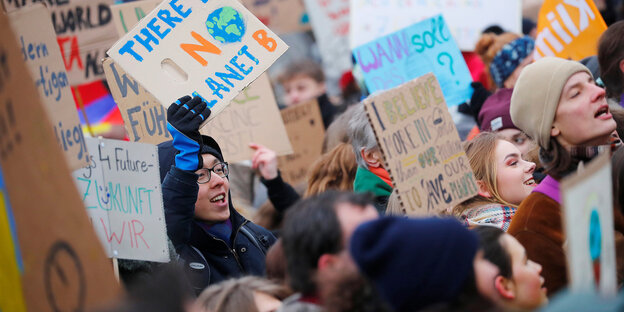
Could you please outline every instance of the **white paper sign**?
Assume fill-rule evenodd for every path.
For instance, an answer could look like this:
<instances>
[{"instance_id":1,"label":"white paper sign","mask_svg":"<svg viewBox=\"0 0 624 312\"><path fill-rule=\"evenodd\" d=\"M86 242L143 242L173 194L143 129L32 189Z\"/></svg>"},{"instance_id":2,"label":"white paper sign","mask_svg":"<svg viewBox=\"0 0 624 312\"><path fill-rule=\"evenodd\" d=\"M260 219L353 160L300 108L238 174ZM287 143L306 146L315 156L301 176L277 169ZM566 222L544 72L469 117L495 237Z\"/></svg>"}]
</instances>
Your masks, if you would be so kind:
<instances>
[{"instance_id":1,"label":"white paper sign","mask_svg":"<svg viewBox=\"0 0 624 312\"><path fill-rule=\"evenodd\" d=\"M586 166L584 172L565 179L561 184L564 211L563 218L565 232L567 239L567 257L571 291L587 292L597 289L603 294L615 296L617 292L617 279L615 253L611 165L610 158L606 152Z\"/></svg>"},{"instance_id":2,"label":"white paper sign","mask_svg":"<svg viewBox=\"0 0 624 312\"><path fill-rule=\"evenodd\" d=\"M461 50L468 51L473 51L482 31L489 26L498 25L507 31L521 34L521 0L452 0L448 1L432 0L408 1L410 0L387 1L351 0L351 17L350 46L353 48L438 14L442 14L447 22L451 33Z\"/></svg>"},{"instance_id":3,"label":"white paper sign","mask_svg":"<svg viewBox=\"0 0 624 312\"><path fill-rule=\"evenodd\" d=\"M164 105L169 105L183 95L190 94L201 96L212 110L211 119L219 113L242 89L253 81L287 50L287 45L238 2L234 0L209 1L205 0L169 0L162 3L143 19L107 52L124 70L138 81Z\"/></svg>"},{"instance_id":4,"label":"white paper sign","mask_svg":"<svg viewBox=\"0 0 624 312\"><path fill-rule=\"evenodd\" d=\"M114 140L86 138L87 145L91 152L89 166L75 171L73 175L95 230L109 257L160 262L169 262L169 256L159 171L158 153L155 145Z\"/></svg>"}]
</instances>

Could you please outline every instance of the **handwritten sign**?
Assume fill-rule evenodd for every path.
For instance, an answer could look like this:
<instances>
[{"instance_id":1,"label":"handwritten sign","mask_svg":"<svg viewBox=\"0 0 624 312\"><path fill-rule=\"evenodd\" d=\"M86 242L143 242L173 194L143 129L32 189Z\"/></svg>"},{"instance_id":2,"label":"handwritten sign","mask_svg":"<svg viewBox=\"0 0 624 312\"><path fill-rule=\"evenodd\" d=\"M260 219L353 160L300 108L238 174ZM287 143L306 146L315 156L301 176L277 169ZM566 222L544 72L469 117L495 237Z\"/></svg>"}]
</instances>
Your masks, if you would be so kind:
<instances>
[{"instance_id":1,"label":"handwritten sign","mask_svg":"<svg viewBox=\"0 0 624 312\"><path fill-rule=\"evenodd\" d=\"M91 310L113 299L119 294L120 288L114 277L111 263L106 257L89 221L82 202L74 185L63 153L56 140L56 135L47 115L35 85L23 60L23 55L5 14L0 14L0 133L0 164L6 185L6 193L14 215L24 270L21 277L23 296L29 311L80 311Z\"/></svg>"},{"instance_id":2,"label":"handwritten sign","mask_svg":"<svg viewBox=\"0 0 624 312\"><path fill-rule=\"evenodd\" d=\"M50 0L46 1L63 58L64 65L68 75L69 84L73 86L104 78L100 60L105 56L105 52L118 38L111 20L112 16L109 5L113 4L115 0L100 0L96 1L86 0ZM3 0L6 9L10 12L20 8L42 2L41 0Z\"/></svg>"},{"instance_id":3,"label":"handwritten sign","mask_svg":"<svg viewBox=\"0 0 624 312\"><path fill-rule=\"evenodd\" d=\"M155 7L162 2L158 0L143 0L139 1L135 1L111 5L110 7L112 15L112 19L118 34L121 37L130 31L134 26L139 21L155 8Z\"/></svg>"},{"instance_id":4,"label":"handwritten sign","mask_svg":"<svg viewBox=\"0 0 624 312\"><path fill-rule=\"evenodd\" d=\"M430 73L402 85L366 99L364 105L384 158L384 166L390 174L402 206L408 214L419 215L433 215L452 207L477 193L477 186L470 166L451 116L447 109L440 87L434 75Z\"/></svg>"},{"instance_id":5,"label":"handwritten sign","mask_svg":"<svg viewBox=\"0 0 624 312\"><path fill-rule=\"evenodd\" d=\"M76 107L71 91L67 73L64 68L62 58L47 8L41 4L36 4L13 12L9 14L11 25L15 32L22 54L22 58L29 68L31 74L35 79L35 84L44 103L51 123L54 128L58 144L62 147L71 170L86 166L88 156L80 121L77 114Z\"/></svg>"},{"instance_id":6,"label":"handwritten sign","mask_svg":"<svg viewBox=\"0 0 624 312\"><path fill-rule=\"evenodd\" d=\"M235 0L214 1L202 0L170 0L162 3L138 23L136 27L116 43L108 52L115 62L139 82L165 106L179 99L180 94L191 94L201 96L212 110L211 119L223 110L242 89L254 80L287 50L287 45Z\"/></svg>"},{"instance_id":7,"label":"handwritten sign","mask_svg":"<svg viewBox=\"0 0 624 312\"><path fill-rule=\"evenodd\" d=\"M169 257L160 182L157 147L151 144L135 143L113 140L87 138L87 143L92 152L88 166L73 173L77 185L81 193L92 223L109 257L160 262L169 262Z\"/></svg>"},{"instance_id":8,"label":"handwritten sign","mask_svg":"<svg viewBox=\"0 0 624 312\"><path fill-rule=\"evenodd\" d=\"M466 51L473 51L482 31L489 26L498 25L507 31L521 34L521 0L475 0L453 1L428 0L410 1L385 1L351 0L351 22L350 41L351 47L355 48L377 38L381 37L441 13L447 22L451 34L455 38L460 49Z\"/></svg>"},{"instance_id":9,"label":"handwritten sign","mask_svg":"<svg viewBox=\"0 0 624 312\"><path fill-rule=\"evenodd\" d=\"M327 82L327 92L330 94L339 94L339 81L343 73L352 69L352 61L351 50L349 46L349 19L350 9L348 0L304 0L309 16L311 24L319 49L321 56L323 68Z\"/></svg>"},{"instance_id":10,"label":"handwritten sign","mask_svg":"<svg viewBox=\"0 0 624 312\"><path fill-rule=\"evenodd\" d=\"M367 87L371 93L391 88L432 71L439 80L445 97L449 106L459 105L470 99L472 91L470 85L472 78L459 49L450 33L446 23L440 14L434 17L378 39L355 49L354 54L362 69Z\"/></svg>"},{"instance_id":11,"label":"handwritten sign","mask_svg":"<svg viewBox=\"0 0 624 312\"><path fill-rule=\"evenodd\" d=\"M278 157L278 167L284 180L293 185L306 181L308 170L313 162L322 154L322 146L324 135L324 127L319 106L315 99L306 103L294 106L281 110L282 118L292 146L294 153L290 155L282 156Z\"/></svg>"},{"instance_id":12,"label":"handwritten sign","mask_svg":"<svg viewBox=\"0 0 624 312\"><path fill-rule=\"evenodd\" d=\"M19 247L15 233L15 224L7 194L6 188L0 167L0 277L0 288L3 294L0 298L0 311L26 311L22 290L21 281L20 277L23 269Z\"/></svg>"},{"instance_id":13,"label":"handwritten sign","mask_svg":"<svg viewBox=\"0 0 624 312\"><path fill-rule=\"evenodd\" d=\"M290 0L243 0L240 2L251 11L260 21L266 25L273 31L278 34L284 34L294 32L302 32L310 29L310 25L306 11L302 1L298 0L294 1Z\"/></svg>"},{"instance_id":14,"label":"handwritten sign","mask_svg":"<svg viewBox=\"0 0 624 312\"><path fill-rule=\"evenodd\" d=\"M597 54L597 43L601 34L608 28L593 1L589 0L569 1L565 1L545 0L539 12L537 31L538 33L535 43L536 46L534 56L536 60L545 56L555 56L568 59L578 60Z\"/></svg>"},{"instance_id":15,"label":"handwritten sign","mask_svg":"<svg viewBox=\"0 0 624 312\"><path fill-rule=\"evenodd\" d=\"M617 283L614 229L612 190L611 164L609 154L605 153L586 166L583 172L564 179L561 184L562 188L563 208L563 222L568 244L567 259L571 290L586 293L597 289L604 295L616 296L618 290Z\"/></svg>"}]
</instances>

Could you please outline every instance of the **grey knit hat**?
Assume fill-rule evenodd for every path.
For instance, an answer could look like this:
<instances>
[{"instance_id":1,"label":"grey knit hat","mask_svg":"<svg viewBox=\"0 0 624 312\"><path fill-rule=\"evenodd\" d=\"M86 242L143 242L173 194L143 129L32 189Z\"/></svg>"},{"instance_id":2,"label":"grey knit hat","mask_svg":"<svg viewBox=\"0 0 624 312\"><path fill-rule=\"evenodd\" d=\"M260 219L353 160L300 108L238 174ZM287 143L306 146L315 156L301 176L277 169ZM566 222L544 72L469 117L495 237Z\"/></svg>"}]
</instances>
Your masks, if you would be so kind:
<instances>
[{"instance_id":1,"label":"grey knit hat","mask_svg":"<svg viewBox=\"0 0 624 312\"><path fill-rule=\"evenodd\" d=\"M554 57L546 57L536 61L523 69L516 83L511 99L510 112L513 123L538 143L543 149L549 149L550 135L556 111L564 85L573 74L580 72L586 72L593 77L588 68L578 62Z\"/></svg>"}]
</instances>

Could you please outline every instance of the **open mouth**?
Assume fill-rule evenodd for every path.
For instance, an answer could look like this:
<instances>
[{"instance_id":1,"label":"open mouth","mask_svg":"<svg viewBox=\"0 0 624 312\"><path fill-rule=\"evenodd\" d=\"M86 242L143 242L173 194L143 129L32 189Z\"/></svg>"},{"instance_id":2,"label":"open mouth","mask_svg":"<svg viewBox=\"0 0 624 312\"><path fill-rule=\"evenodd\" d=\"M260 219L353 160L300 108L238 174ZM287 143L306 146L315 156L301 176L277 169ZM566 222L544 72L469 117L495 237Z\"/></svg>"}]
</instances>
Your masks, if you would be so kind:
<instances>
[{"instance_id":1,"label":"open mouth","mask_svg":"<svg viewBox=\"0 0 624 312\"><path fill-rule=\"evenodd\" d=\"M210 198L210 202L216 203L223 202L224 202L225 198L225 195L222 193L216 196L211 199Z\"/></svg>"},{"instance_id":2,"label":"open mouth","mask_svg":"<svg viewBox=\"0 0 624 312\"><path fill-rule=\"evenodd\" d=\"M533 177L530 178L525 181L524 182L525 185L530 186L535 186L537 185Z\"/></svg>"},{"instance_id":3,"label":"open mouth","mask_svg":"<svg viewBox=\"0 0 624 312\"><path fill-rule=\"evenodd\" d=\"M608 105L602 105L595 114L594 117L597 118L610 118L609 108Z\"/></svg>"}]
</instances>

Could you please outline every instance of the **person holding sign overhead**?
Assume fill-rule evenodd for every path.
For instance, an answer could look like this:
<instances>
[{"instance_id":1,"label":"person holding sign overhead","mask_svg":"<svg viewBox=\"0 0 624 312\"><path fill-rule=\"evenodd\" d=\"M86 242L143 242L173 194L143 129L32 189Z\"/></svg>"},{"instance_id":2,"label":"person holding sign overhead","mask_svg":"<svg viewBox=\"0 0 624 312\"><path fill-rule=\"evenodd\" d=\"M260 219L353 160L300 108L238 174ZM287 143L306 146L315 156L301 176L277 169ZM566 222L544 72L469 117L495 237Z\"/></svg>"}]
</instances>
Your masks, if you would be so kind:
<instances>
[{"instance_id":1,"label":"person holding sign overhead","mask_svg":"<svg viewBox=\"0 0 624 312\"><path fill-rule=\"evenodd\" d=\"M211 113L205 102L198 97L184 96L167 108L167 127L174 140L159 144L160 165L165 170L170 167L162 184L167 230L169 237L184 263L195 290L199 293L207 286L229 278L244 275L263 275L265 270L265 253L275 241L275 237L267 230L245 219L233 208L230 198L228 172L228 164L224 161L219 145L211 137L199 135L199 126Z\"/></svg>"},{"instance_id":2,"label":"person holding sign overhead","mask_svg":"<svg viewBox=\"0 0 624 312\"><path fill-rule=\"evenodd\" d=\"M568 175L576 171L580 163L589 161L602 151L609 152L617 147L612 143L612 134L617 127L607 104L604 90L596 85L589 69L578 62L552 57L545 57L526 67L520 75L512 95L510 111L513 122L540 145L539 155L547 176L520 205L507 232L513 236L525 247L528 258L541 264L549 296L562 289L568 283L566 258L563 247L566 238L563 231L560 187L559 182ZM615 223L615 230L621 233L624 231L624 224ZM620 247L622 242L616 241L616 246Z\"/></svg>"}]
</instances>

